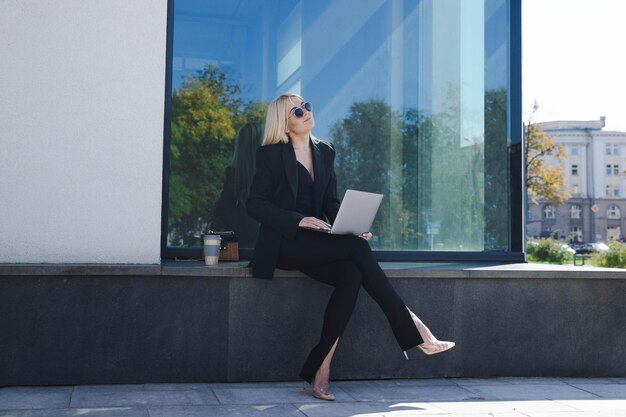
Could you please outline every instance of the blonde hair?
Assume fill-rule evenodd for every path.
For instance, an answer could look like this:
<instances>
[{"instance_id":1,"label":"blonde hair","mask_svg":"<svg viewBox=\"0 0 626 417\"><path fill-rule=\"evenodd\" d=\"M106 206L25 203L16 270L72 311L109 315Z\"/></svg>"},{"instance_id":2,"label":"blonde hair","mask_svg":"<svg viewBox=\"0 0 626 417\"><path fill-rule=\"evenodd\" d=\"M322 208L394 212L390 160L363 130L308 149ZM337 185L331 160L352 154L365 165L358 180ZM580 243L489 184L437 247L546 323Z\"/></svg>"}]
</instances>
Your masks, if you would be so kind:
<instances>
[{"instance_id":1,"label":"blonde hair","mask_svg":"<svg viewBox=\"0 0 626 417\"><path fill-rule=\"evenodd\" d=\"M295 97L298 104L303 101L303 98L297 94L288 92L280 95L268 105L264 132L262 146L269 145L281 142L284 143L288 143L289 139L286 132L287 128L287 119L286 115L288 108L294 107L290 100Z\"/></svg>"}]
</instances>

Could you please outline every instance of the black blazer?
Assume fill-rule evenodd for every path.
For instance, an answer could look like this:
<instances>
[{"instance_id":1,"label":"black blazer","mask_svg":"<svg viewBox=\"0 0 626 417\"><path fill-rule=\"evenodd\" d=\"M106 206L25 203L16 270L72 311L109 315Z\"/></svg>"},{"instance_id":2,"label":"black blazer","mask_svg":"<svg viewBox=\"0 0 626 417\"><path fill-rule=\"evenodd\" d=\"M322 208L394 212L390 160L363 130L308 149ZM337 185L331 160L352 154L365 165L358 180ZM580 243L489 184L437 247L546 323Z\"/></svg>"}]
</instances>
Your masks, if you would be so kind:
<instances>
[{"instance_id":1,"label":"black blazer","mask_svg":"<svg viewBox=\"0 0 626 417\"><path fill-rule=\"evenodd\" d=\"M298 172L296 156L291 142L268 145L259 147L256 154L256 172L253 178L246 206L250 216L261 224L252 262L253 276L257 278L272 279L282 243L294 239L298 230L298 225L304 216L295 210L298 187ZM335 151L333 145L311 136L311 140L314 175L315 217L334 223L340 203L337 197L334 163Z\"/></svg>"}]
</instances>

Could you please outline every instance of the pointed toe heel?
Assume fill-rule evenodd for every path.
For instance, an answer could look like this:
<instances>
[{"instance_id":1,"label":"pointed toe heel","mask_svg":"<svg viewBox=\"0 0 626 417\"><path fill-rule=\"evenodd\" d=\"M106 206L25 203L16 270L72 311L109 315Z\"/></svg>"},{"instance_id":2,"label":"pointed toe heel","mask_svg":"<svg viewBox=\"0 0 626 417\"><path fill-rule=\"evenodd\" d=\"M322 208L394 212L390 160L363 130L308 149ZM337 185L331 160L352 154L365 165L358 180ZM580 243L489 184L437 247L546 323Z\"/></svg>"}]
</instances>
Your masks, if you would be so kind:
<instances>
[{"instance_id":1,"label":"pointed toe heel","mask_svg":"<svg viewBox=\"0 0 626 417\"><path fill-rule=\"evenodd\" d=\"M318 399L328 401L334 401L335 397L333 393L329 391L313 390L312 391L312 396Z\"/></svg>"},{"instance_id":2,"label":"pointed toe heel","mask_svg":"<svg viewBox=\"0 0 626 417\"><path fill-rule=\"evenodd\" d=\"M456 343L447 341L437 341L436 343L430 344L423 343L417 346L424 354L428 355L432 355L444 352L454 347Z\"/></svg>"}]
</instances>

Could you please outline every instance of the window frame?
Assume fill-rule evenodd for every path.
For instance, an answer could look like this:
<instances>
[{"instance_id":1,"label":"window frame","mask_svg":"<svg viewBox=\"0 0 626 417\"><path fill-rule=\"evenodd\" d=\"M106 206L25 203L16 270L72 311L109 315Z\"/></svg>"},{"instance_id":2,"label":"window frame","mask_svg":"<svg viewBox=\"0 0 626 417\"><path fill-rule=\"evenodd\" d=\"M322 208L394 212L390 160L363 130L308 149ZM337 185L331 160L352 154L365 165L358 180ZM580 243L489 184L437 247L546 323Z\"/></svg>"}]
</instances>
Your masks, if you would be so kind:
<instances>
[{"instance_id":1,"label":"window frame","mask_svg":"<svg viewBox=\"0 0 626 417\"><path fill-rule=\"evenodd\" d=\"M521 0L506 0L508 13L508 27L506 43L508 48L507 107L507 137L509 176L509 205L510 209L509 228L510 245L507 251L420 251L414 250L406 251L374 250L375 257L380 261L476 261L525 262L525 214L521 208L525 206L525 197L523 177L523 160L522 90L521 78L522 74L521 56L522 52L521 44L522 34L521 19L522 15ZM174 21L175 0L167 0L167 27L165 63L165 79L162 196L161 223L161 258L178 260L201 259L201 248L175 248L167 246L169 195L171 128ZM240 259L252 259L253 250L241 248Z\"/></svg>"},{"instance_id":2,"label":"window frame","mask_svg":"<svg viewBox=\"0 0 626 417\"><path fill-rule=\"evenodd\" d=\"M621 190L619 185L611 184L607 184L605 187L605 197L610 198L619 198L621 195Z\"/></svg>"},{"instance_id":3,"label":"window frame","mask_svg":"<svg viewBox=\"0 0 626 417\"><path fill-rule=\"evenodd\" d=\"M570 242L582 243L584 234L583 235L583 230L582 226L570 226L569 229L568 237ZM574 234L576 237L576 239L573 239Z\"/></svg>"},{"instance_id":4,"label":"window frame","mask_svg":"<svg viewBox=\"0 0 626 417\"><path fill-rule=\"evenodd\" d=\"M617 219L617 220L621 219L621 211L620 207L615 204L612 204L608 206L606 213L607 219Z\"/></svg>"},{"instance_id":5,"label":"window frame","mask_svg":"<svg viewBox=\"0 0 626 417\"><path fill-rule=\"evenodd\" d=\"M619 154L619 144L613 143L606 143L605 146L605 154L608 156L618 156Z\"/></svg>"}]
</instances>

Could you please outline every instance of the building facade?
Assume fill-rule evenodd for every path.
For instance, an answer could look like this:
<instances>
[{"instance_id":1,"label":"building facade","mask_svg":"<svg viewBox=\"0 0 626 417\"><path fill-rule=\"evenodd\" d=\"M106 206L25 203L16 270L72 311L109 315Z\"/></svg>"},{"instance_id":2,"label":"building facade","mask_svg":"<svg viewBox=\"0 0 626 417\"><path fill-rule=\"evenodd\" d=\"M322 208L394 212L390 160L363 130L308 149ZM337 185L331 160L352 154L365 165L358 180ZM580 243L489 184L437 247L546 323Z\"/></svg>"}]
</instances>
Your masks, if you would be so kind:
<instances>
[{"instance_id":1,"label":"building facade","mask_svg":"<svg viewBox=\"0 0 626 417\"><path fill-rule=\"evenodd\" d=\"M552 157L547 157L546 162L554 164L558 163L563 166L566 186L572 197L559 207L541 199L538 205L530 203L527 219L527 235L535 237L552 235L560 239L576 243L616 240L623 240L625 223L623 218L626 208L626 177L623 173L626 169L626 132L612 131L604 131L605 120L603 116L599 120L589 121L558 121L537 123L538 127L566 149L567 157L559 163Z\"/></svg>"},{"instance_id":2,"label":"building facade","mask_svg":"<svg viewBox=\"0 0 626 417\"><path fill-rule=\"evenodd\" d=\"M521 0L321 1L248 0L236 2L183 0L90 2L67 0L62 8L43 1L2 2L0 17L0 98L2 102L0 142L0 263L160 263L162 258L199 258L199 234L217 221L216 207L234 160L250 163L250 158L235 158L235 144L247 125L260 131L265 105L281 92L297 92L313 103L316 119L315 135L335 144L339 194L349 187L386 195L374 227L373 248L385 259L453 259L523 260L523 188L521 182ZM252 238L240 244L243 258L251 256ZM227 213L243 211L240 201Z\"/></svg>"}]
</instances>

